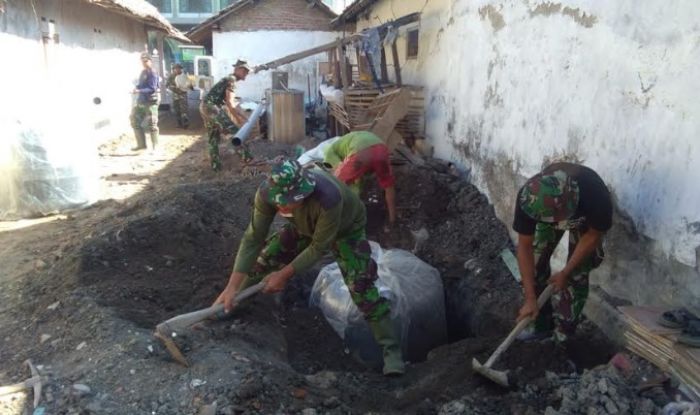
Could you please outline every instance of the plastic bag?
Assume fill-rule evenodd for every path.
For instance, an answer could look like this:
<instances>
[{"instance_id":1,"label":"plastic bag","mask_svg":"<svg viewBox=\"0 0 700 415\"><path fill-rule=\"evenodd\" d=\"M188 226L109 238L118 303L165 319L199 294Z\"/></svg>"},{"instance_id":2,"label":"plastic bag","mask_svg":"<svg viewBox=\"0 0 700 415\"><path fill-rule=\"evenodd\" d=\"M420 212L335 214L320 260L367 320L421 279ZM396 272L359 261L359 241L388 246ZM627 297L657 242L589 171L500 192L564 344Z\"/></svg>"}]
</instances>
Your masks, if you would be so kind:
<instances>
[{"instance_id":1,"label":"plastic bag","mask_svg":"<svg viewBox=\"0 0 700 415\"><path fill-rule=\"evenodd\" d=\"M99 194L99 176L97 151L89 133L81 130L76 126L59 119L50 122L51 116L41 111L42 118L25 123L0 120L0 124L5 125L4 138L0 144L0 219L6 220L46 215L67 209L81 207L95 201Z\"/></svg>"},{"instance_id":2,"label":"plastic bag","mask_svg":"<svg viewBox=\"0 0 700 415\"><path fill-rule=\"evenodd\" d=\"M391 304L391 319L400 331L402 348L405 360L414 362L424 360L430 350L447 342L447 336L443 285L438 271L411 253L400 249L383 250L376 242L370 242L373 258L378 264L378 280L376 284L382 297L387 298ZM352 300L337 263L332 263L322 268L311 291L310 305L319 307L329 323L340 337L344 339L346 346L357 359L371 366L380 366L382 362L382 352L375 340L362 314Z\"/></svg>"},{"instance_id":3,"label":"plastic bag","mask_svg":"<svg viewBox=\"0 0 700 415\"><path fill-rule=\"evenodd\" d=\"M316 162L323 162L325 150L341 137L337 136L323 141L315 147L303 153L297 160L301 165L305 165L309 163Z\"/></svg>"}]
</instances>

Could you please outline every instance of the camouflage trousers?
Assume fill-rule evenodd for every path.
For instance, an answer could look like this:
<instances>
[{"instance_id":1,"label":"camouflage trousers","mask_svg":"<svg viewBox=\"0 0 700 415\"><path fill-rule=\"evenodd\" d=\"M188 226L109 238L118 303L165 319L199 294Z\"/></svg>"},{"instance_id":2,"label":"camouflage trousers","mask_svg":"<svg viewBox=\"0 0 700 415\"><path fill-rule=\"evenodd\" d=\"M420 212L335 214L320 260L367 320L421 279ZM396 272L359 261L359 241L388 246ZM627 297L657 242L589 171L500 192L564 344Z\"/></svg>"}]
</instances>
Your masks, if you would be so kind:
<instances>
[{"instance_id":1,"label":"camouflage trousers","mask_svg":"<svg viewBox=\"0 0 700 415\"><path fill-rule=\"evenodd\" d=\"M377 264L371 257L371 249L363 228L349 236L335 241L332 251L338 264L353 301L368 321L376 321L388 314L390 310L390 304L388 300L380 296L375 283L378 277L377 272ZM251 272L249 273L248 284L257 283L270 273L282 268L289 263L310 244L311 238L299 234L294 225L286 223L280 230L269 237Z\"/></svg>"},{"instance_id":2,"label":"camouflage trousers","mask_svg":"<svg viewBox=\"0 0 700 415\"><path fill-rule=\"evenodd\" d=\"M187 94L172 94L172 100L173 110L178 126L187 128L189 125L189 116Z\"/></svg>"},{"instance_id":3,"label":"camouflage trousers","mask_svg":"<svg viewBox=\"0 0 700 415\"><path fill-rule=\"evenodd\" d=\"M544 304L534 324L535 332L541 332L548 331L553 329L555 342L565 342L569 336L573 335L581 319L583 309L589 293L589 275L591 271L599 266L603 259L604 254L601 246L594 253L582 261L569 276L569 284L566 289L553 294L549 302ZM551 275L550 259L565 231L558 229L555 224L537 223L534 241L536 290L538 295L544 290ZM585 232L585 228L569 229L568 259L572 255L581 237Z\"/></svg>"},{"instance_id":4,"label":"camouflage trousers","mask_svg":"<svg viewBox=\"0 0 700 415\"><path fill-rule=\"evenodd\" d=\"M146 148L145 135L147 131L150 135L153 147L155 148L157 144L159 132L158 123L158 103L152 104L140 104L140 103L133 107L130 117L131 126L133 128L137 143L137 148Z\"/></svg>"},{"instance_id":5,"label":"camouflage trousers","mask_svg":"<svg viewBox=\"0 0 700 415\"><path fill-rule=\"evenodd\" d=\"M229 136L235 134L239 129L233 122L225 110L214 104L203 102L200 106L200 112L207 132L208 146L208 150L210 158L211 166L214 171L221 171L221 164L220 151L219 147L223 136ZM245 145L235 147L235 153L239 156L243 163L248 163L253 160L253 156Z\"/></svg>"}]
</instances>

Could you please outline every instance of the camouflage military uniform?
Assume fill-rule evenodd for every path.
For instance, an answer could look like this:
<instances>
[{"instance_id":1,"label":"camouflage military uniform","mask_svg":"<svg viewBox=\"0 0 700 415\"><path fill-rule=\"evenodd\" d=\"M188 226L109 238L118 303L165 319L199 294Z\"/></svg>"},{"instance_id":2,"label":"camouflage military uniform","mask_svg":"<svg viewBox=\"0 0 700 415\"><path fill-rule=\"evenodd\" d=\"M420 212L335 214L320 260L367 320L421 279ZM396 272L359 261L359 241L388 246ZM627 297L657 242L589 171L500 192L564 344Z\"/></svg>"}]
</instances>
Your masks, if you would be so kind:
<instances>
[{"instance_id":1,"label":"camouflage military uniform","mask_svg":"<svg viewBox=\"0 0 700 415\"><path fill-rule=\"evenodd\" d=\"M607 189L601 179L591 169L568 163L559 163L542 173L529 180L519 193L519 200L514 227L517 232L522 233L524 214L535 222L534 235L535 287L538 295L544 290L551 275L550 259L565 232L569 231L568 258L570 259L581 238L588 230L591 225L601 231L605 231L610 227L606 222L611 221L612 210ZM535 331L540 333L553 330L555 340L561 343L574 333L581 319L583 309L589 293L589 273L601 264L604 256L602 246L598 246L594 252L580 262L576 268L568 275L568 285L565 289L553 294L550 301L543 306L534 324ZM598 212L590 212L591 203L597 207L609 205L608 214L602 215ZM587 200L581 202L581 187L585 192L585 198L590 199L593 194L591 187L598 191L596 200ZM581 181L572 176L572 171L580 176Z\"/></svg>"},{"instance_id":2,"label":"camouflage military uniform","mask_svg":"<svg viewBox=\"0 0 700 415\"><path fill-rule=\"evenodd\" d=\"M256 195L253 219L241 242L234 270L249 274L249 284L257 282L273 271L279 270L289 263L298 274L311 267L328 249L333 253L354 302L369 321L376 321L388 314L390 305L386 299L380 296L375 284L377 277L377 264L371 257L371 250L365 234L366 216L364 206L358 197L329 173L319 170L303 171L303 178L291 170L302 170L296 161L288 161L273 168L269 181L263 184ZM256 250L270 225L277 212L277 207L302 201L303 204L293 210L293 214L287 217L290 222L266 239L262 251ZM258 252L257 260L253 261Z\"/></svg>"},{"instance_id":3,"label":"camouflage military uniform","mask_svg":"<svg viewBox=\"0 0 700 415\"><path fill-rule=\"evenodd\" d=\"M589 273L601 264L604 254L601 246L594 253L582 261L569 276L569 284L567 288L552 295L550 302L543 306L535 322L535 330L540 333L554 329L555 340L562 342L574 333L581 319L583 309L589 293ZM569 230L568 259L572 255L580 239L586 228L577 226L562 229L558 224L538 223L534 240L536 289L538 294L544 290L551 275L550 259L565 231Z\"/></svg>"},{"instance_id":4,"label":"camouflage military uniform","mask_svg":"<svg viewBox=\"0 0 700 415\"><path fill-rule=\"evenodd\" d=\"M181 127L188 128L189 124L188 107L188 99L187 92L179 88L175 80L177 76L173 71L168 78L166 86L172 93L172 105L178 126Z\"/></svg>"},{"instance_id":5,"label":"camouflage military uniform","mask_svg":"<svg viewBox=\"0 0 700 415\"><path fill-rule=\"evenodd\" d=\"M380 296L375 284L378 277L377 272L377 264L371 257L371 248L366 238L364 230L359 230L352 234L337 240L333 243L331 250L340 268L345 284L349 288L352 300L368 321L377 321L389 312L389 302ZM250 284L257 283L270 273L281 269L310 245L311 238L300 235L295 226L291 224L284 224L281 229L270 236L249 275Z\"/></svg>"},{"instance_id":6,"label":"camouflage military uniform","mask_svg":"<svg viewBox=\"0 0 700 415\"><path fill-rule=\"evenodd\" d=\"M137 87L139 91L136 104L132 109L130 116L130 123L134 131L137 143L137 149L142 149L146 148L146 140L145 135L147 131L150 135L153 147L155 148L159 139L158 116L159 99L158 96L158 78L156 73L151 69L148 70L144 69L140 75Z\"/></svg>"},{"instance_id":7,"label":"camouflage military uniform","mask_svg":"<svg viewBox=\"0 0 700 415\"><path fill-rule=\"evenodd\" d=\"M199 107L207 131L208 147L212 169L218 172L221 168L221 163L219 147L223 135L228 135L235 134L239 129L228 115L225 103L226 92L235 93L235 78L232 76L228 76L217 82L207 94ZM252 160L252 156L246 146L240 146L235 150L244 163L248 163Z\"/></svg>"}]
</instances>

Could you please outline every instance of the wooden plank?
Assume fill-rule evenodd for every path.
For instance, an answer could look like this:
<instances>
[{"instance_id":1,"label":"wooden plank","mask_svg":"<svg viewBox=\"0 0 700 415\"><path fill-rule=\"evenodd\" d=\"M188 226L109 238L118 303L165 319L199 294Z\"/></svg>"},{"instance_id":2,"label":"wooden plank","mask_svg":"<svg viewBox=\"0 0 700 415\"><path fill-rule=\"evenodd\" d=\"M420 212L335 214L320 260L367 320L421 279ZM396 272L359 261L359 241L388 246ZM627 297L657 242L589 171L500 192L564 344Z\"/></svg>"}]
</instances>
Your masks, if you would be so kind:
<instances>
[{"instance_id":1,"label":"wooden plank","mask_svg":"<svg viewBox=\"0 0 700 415\"><path fill-rule=\"evenodd\" d=\"M424 165L425 161L422 157L415 155L405 144L401 143L396 147L395 151L399 153L413 164L418 165Z\"/></svg>"},{"instance_id":2,"label":"wooden plank","mask_svg":"<svg viewBox=\"0 0 700 415\"><path fill-rule=\"evenodd\" d=\"M406 89L401 89L391 105L381 116L381 118L377 119L370 130L379 137L385 140L390 136L399 120L405 116L408 110L408 105L413 93Z\"/></svg>"},{"instance_id":3,"label":"wooden plank","mask_svg":"<svg viewBox=\"0 0 700 415\"><path fill-rule=\"evenodd\" d=\"M342 85L341 74L341 67L339 61L339 56L336 48L333 52L334 57L333 61L334 65L333 66L334 86L336 89L340 89Z\"/></svg>"},{"instance_id":4,"label":"wooden plank","mask_svg":"<svg viewBox=\"0 0 700 415\"><path fill-rule=\"evenodd\" d=\"M350 87L350 82L351 76L348 72L348 67L344 47L340 44L337 49L338 59L339 64L340 68L340 73L342 85L344 91Z\"/></svg>"},{"instance_id":5,"label":"wooden plank","mask_svg":"<svg viewBox=\"0 0 700 415\"><path fill-rule=\"evenodd\" d=\"M401 70L400 67L397 45L396 40L392 45L392 55L394 66L396 82L397 86L400 87L402 86Z\"/></svg>"},{"instance_id":6,"label":"wooden plank","mask_svg":"<svg viewBox=\"0 0 700 415\"><path fill-rule=\"evenodd\" d=\"M665 309L656 307L640 306L622 306L617 309L629 319L651 333L659 335L676 335L680 333L681 329L676 329L668 328L659 324L658 321Z\"/></svg>"},{"instance_id":7,"label":"wooden plank","mask_svg":"<svg viewBox=\"0 0 700 415\"><path fill-rule=\"evenodd\" d=\"M321 53L334 49L343 44L350 43L352 39L358 38L360 36L356 34L349 37L335 40L335 41L312 48L296 53L288 55L265 64L259 65L254 68L254 72L256 73L263 70L273 69L286 64L290 63Z\"/></svg>"},{"instance_id":8,"label":"wooden plank","mask_svg":"<svg viewBox=\"0 0 700 415\"><path fill-rule=\"evenodd\" d=\"M380 75L380 79L382 83L388 82L388 76L387 61L385 48L382 45L381 50L381 57L380 68L381 72Z\"/></svg>"}]
</instances>

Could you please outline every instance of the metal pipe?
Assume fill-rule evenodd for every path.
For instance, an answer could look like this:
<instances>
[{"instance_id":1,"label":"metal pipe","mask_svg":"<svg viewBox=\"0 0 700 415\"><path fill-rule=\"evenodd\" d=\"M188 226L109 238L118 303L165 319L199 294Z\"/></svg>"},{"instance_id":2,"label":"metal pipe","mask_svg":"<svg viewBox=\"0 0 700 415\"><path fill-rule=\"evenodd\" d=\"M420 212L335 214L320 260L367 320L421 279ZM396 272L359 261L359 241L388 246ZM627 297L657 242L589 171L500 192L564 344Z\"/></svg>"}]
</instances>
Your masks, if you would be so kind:
<instances>
[{"instance_id":1,"label":"metal pipe","mask_svg":"<svg viewBox=\"0 0 700 415\"><path fill-rule=\"evenodd\" d=\"M266 104L263 100L253 112L248 120L239 130L234 136L232 140L233 146L240 146L249 136L261 115L266 105Z\"/></svg>"}]
</instances>

